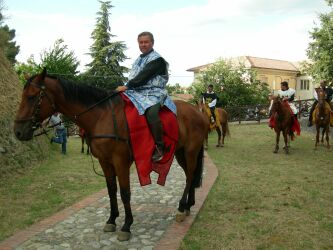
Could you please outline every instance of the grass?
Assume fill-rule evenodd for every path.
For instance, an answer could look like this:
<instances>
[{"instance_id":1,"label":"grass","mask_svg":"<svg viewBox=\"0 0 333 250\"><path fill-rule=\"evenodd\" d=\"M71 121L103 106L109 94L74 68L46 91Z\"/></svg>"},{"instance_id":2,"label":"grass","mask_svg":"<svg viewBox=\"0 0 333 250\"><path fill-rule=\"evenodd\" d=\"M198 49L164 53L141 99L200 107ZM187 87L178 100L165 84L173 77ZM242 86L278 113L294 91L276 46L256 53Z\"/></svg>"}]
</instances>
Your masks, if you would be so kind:
<instances>
[{"instance_id":1,"label":"grass","mask_svg":"<svg viewBox=\"0 0 333 250\"><path fill-rule=\"evenodd\" d=\"M273 154L275 139L274 133L264 124L262 125L230 125L231 138L227 138L225 148L215 148L216 134L211 134L209 138L210 148L208 152L218 168L219 176L195 222L183 241L180 249L320 249L333 249L333 169L332 165L333 153L322 146L314 152L313 134L304 133L291 144L290 155L285 155L282 150L277 154ZM68 155L64 156L60 154L60 145L52 145L52 154L50 158L28 170L23 174L15 174L0 181L0 241L18 231L73 204L90 194L105 188L104 178L97 176L93 171L90 157L80 153L81 146L79 138L69 138ZM99 165L95 159L95 167L100 170Z\"/></svg>"},{"instance_id":2,"label":"grass","mask_svg":"<svg viewBox=\"0 0 333 250\"><path fill-rule=\"evenodd\" d=\"M333 249L333 151L320 146L317 151L314 151L314 134L304 133L291 143L290 154L285 156L281 142L279 154L273 154L275 142L275 133L268 128L266 123L261 125L230 125L231 138L227 138L225 148L215 148L217 134L211 134L209 138L209 148L208 153L218 168L219 175L202 209L182 243L180 249L314 249Z\"/></svg>"},{"instance_id":3,"label":"grass","mask_svg":"<svg viewBox=\"0 0 333 250\"><path fill-rule=\"evenodd\" d=\"M100 190L105 187L105 182L104 178L97 176L92 169L91 157L81 153L81 139L72 137L68 140L68 155L62 156L59 143L52 145L52 154L48 159L28 170L23 174L15 174L6 178L1 180L0 185L0 241L8 237L20 229L22 229L73 204L80 199ZM94 159L96 170L101 172L98 162Z\"/></svg>"}]
</instances>

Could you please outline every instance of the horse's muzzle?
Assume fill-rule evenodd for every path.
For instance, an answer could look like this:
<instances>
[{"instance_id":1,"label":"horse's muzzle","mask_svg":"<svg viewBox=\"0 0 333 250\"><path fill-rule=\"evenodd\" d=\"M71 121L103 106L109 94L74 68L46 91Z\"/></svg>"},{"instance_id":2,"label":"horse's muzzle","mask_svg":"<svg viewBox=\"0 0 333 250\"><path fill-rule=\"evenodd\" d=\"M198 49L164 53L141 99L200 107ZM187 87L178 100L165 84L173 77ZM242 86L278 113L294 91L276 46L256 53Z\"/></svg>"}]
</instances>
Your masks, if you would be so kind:
<instances>
[{"instance_id":1,"label":"horse's muzzle","mask_svg":"<svg viewBox=\"0 0 333 250\"><path fill-rule=\"evenodd\" d=\"M32 123L31 121L28 121L24 122L15 122L14 125L14 133L17 139L21 141L27 141L32 139L33 138L33 134Z\"/></svg>"}]
</instances>

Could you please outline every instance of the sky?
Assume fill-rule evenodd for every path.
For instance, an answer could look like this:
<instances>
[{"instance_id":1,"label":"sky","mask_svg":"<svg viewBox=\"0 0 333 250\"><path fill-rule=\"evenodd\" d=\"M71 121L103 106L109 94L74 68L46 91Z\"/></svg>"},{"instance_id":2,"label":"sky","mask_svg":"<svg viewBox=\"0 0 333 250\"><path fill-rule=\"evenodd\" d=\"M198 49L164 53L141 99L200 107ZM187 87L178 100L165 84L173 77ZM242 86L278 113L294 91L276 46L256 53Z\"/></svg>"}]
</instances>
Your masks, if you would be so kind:
<instances>
[{"instance_id":1,"label":"sky","mask_svg":"<svg viewBox=\"0 0 333 250\"><path fill-rule=\"evenodd\" d=\"M317 15L331 11L324 0L182 0L111 0L112 7L109 19L112 35L116 35L111 41L123 41L127 48L125 55L130 58L122 64L130 68L132 63L140 54L137 43L137 35L143 31L153 32L155 40L154 49L158 52L169 62L170 75L169 84L178 83L182 86L189 86L193 80L193 73L187 71L187 69L214 62L219 59L240 56L250 56L293 61L306 60L306 50L311 39L309 32L319 24ZM20 47L20 52L16 59L24 63L31 54L38 61L42 52L53 47L55 40L62 38L70 51L73 51L80 62L79 70L84 71L86 64L90 62L89 49L92 44L91 34L95 27L97 14L101 5L98 0L2 0L5 7L6 24L12 29L16 30L15 40Z\"/></svg>"}]
</instances>

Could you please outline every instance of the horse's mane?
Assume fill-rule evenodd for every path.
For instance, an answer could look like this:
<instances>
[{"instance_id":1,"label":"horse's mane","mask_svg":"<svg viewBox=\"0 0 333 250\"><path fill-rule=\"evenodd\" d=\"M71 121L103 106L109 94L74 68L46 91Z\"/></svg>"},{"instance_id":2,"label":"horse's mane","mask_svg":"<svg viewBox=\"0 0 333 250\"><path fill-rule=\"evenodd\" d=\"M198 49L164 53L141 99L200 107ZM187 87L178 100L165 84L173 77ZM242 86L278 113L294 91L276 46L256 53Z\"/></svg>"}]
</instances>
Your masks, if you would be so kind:
<instances>
[{"instance_id":1,"label":"horse's mane","mask_svg":"<svg viewBox=\"0 0 333 250\"><path fill-rule=\"evenodd\" d=\"M116 93L114 90L108 90L89 85L87 83L79 82L74 82L63 78L47 75L47 77L57 80L60 84L63 90L65 98L69 100L83 104L89 106L95 104L105 98ZM109 101L104 101L97 105L100 107L104 107L109 106ZM120 97L117 94L116 97Z\"/></svg>"}]
</instances>

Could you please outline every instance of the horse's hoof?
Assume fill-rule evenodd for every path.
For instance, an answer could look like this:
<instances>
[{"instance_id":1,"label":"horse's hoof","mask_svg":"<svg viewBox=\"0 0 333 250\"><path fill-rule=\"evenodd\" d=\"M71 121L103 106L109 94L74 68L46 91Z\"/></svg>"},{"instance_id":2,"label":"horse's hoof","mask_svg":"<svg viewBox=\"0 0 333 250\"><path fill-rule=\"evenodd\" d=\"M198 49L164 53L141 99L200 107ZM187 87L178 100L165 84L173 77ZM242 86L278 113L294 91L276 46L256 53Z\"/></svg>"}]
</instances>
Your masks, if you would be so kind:
<instances>
[{"instance_id":1,"label":"horse's hoof","mask_svg":"<svg viewBox=\"0 0 333 250\"><path fill-rule=\"evenodd\" d=\"M185 212L180 212L178 211L175 218L176 222L183 222L185 220L186 214Z\"/></svg>"},{"instance_id":2,"label":"horse's hoof","mask_svg":"<svg viewBox=\"0 0 333 250\"><path fill-rule=\"evenodd\" d=\"M275 153L275 154L279 152L276 150L274 150L273 153Z\"/></svg>"},{"instance_id":3,"label":"horse's hoof","mask_svg":"<svg viewBox=\"0 0 333 250\"><path fill-rule=\"evenodd\" d=\"M185 209L185 215L188 216L189 216L191 212L190 211L190 210Z\"/></svg>"},{"instance_id":4,"label":"horse's hoof","mask_svg":"<svg viewBox=\"0 0 333 250\"><path fill-rule=\"evenodd\" d=\"M118 234L117 239L120 241L128 241L130 239L131 235L131 233L129 232L119 231Z\"/></svg>"},{"instance_id":5,"label":"horse's hoof","mask_svg":"<svg viewBox=\"0 0 333 250\"><path fill-rule=\"evenodd\" d=\"M217 144L216 147L220 147L220 144Z\"/></svg>"},{"instance_id":6,"label":"horse's hoof","mask_svg":"<svg viewBox=\"0 0 333 250\"><path fill-rule=\"evenodd\" d=\"M116 225L112 224L107 224L109 223L105 224L104 228L103 229L104 232L115 232L116 230Z\"/></svg>"}]
</instances>

